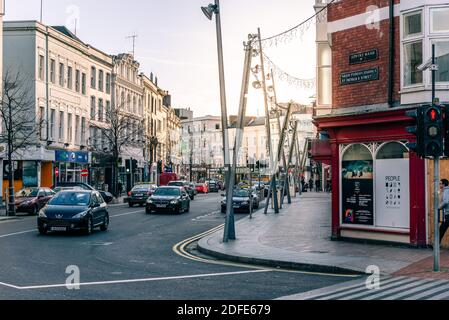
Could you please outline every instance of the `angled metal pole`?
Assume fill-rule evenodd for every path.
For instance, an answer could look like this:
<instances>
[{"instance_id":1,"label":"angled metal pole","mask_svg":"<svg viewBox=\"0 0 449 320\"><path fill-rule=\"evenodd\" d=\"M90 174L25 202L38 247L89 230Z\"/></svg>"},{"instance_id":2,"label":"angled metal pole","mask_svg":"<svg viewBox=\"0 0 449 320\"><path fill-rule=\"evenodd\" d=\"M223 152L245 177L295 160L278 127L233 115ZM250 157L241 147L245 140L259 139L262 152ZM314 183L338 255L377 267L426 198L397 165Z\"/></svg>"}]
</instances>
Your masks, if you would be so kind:
<instances>
[{"instance_id":1,"label":"angled metal pole","mask_svg":"<svg viewBox=\"0 0 449 320\"><path fill-rule=\"evenodd\" d=\"M262 79L262 87L264 94L264 101L266 120L267 149L270 162L270 166L271 170L275 172L277 171L277 167L274 166L274 162L272 150L271 138L270 117L270 113L268 105L268 96L266 82L265 65L263 53L262 40L260 28L258 28L259 52L260 56ZM275 213L279 213L279 205L277 195L276 179L275 175L272 175L270 186L269 198L267 200L265 210L265 215L268 209L269 201L270 196L273 196L273 201L274 205Z\"/></svg>"},{"instance_id":2,"label":"angled metal pole","mask_svg":"<svg viewBox=\"0 0 449 320\"><path fill-rule=\"evenodd\" d=\"M273 74L273 70L271 70L272 79L272 83L274 98L274 103L276 112L278 129L280 134L281 134L281 125L280 120L279 107L277 97L277 93L274 79ZM282 193L280 207L282 208L283 205L285 192L288 187L288 182L285 178ZM284 148L282 148L282 157L283 165L286 171L288 171L286 157ZM288 203L291 204L291 197L289 189L287 191Z\"/></svg>"},{"instance_id":3,"label":"angled metal pole","mask_svg":"<svg viewBox=\"0 0 449 320\"><path fill-rule=\"evenodd\" d=\"M291 162L292 164L293 155L296 144L296 139L297 135L296 134L298 126L298 121L295 121L293 127L294 132L293 130L292 140L290 146L288 163L288 167L290 167ZM294 191L296 197L296 187L297 183L296 178L296 168L295 171L295 176L294 180L295 186ZM290 202L288 203L291 203L291 199L290 197Z\"/></svg>"},{"instance_id":4,"label":"angled metal pole","mask_svg":"<svg viewBox=\"0 0 449 320\"><path fill-rule=\"evenodd\" d=\"M252 42L253 36L249 34L249 42L244 43L245 57L244 67L241 91L240 101L236 131L232 164L229 177L229 183L226 191L226 215L228 221L234 221L233 202L233 194L235 181L235 177L239 153L243 139L245 120L247 101L248 90L250 77L250 73L252 54ZM234 233L226 233L226 228L223 241L227 243L229 239L233 240L236 239L235 234L235 227L234 229Z\"/></svg>"},{"instance_id":5,"label":"angled metal pole","mask_svg":"<svg viewBox=\"0 0 449 320\"><path fill-rule=\"evenodd\" d=\"M223 158L226 175L226 188L231 190L234 188L229 184L230 178L230 155L229 142L228 121L226 99L224 64L224 58L221 27L221 22L219 0L215 0L215 10L216 24L217 44L218 57L219 75L220 91L221 111L222 128L223 150ZM230 239L235 239L235 227L233 214L227 214L226 216L224 242L226 242Z\"/></svg>"},{"instance_id":6,"label":"angled metal pole","mask_svg":"<svg viewBox=\"0 0 449 320\"><path fill-rule=\"evenodd\" d=\"M277 159L278 164L281 160L282 155L283 157L285 167L287 165L285 157L284 146L285 141L288 129L288 127L292 113L292 108L293 104L291 101L288 106L288 110L287 113L282 129L278 148ZM285 182L287 179L287 172L286 171L286 175L284 183L284 189L289 186ZM291 198L289 198L289 203L291 203ZM280 121L279 118L279 112L278 115L278 121ZM288 167L284 170L288 171ZM284 190L283 193L284 195ZM281 200L282 202L282 197Z\"/></svg>"}]
</instances>

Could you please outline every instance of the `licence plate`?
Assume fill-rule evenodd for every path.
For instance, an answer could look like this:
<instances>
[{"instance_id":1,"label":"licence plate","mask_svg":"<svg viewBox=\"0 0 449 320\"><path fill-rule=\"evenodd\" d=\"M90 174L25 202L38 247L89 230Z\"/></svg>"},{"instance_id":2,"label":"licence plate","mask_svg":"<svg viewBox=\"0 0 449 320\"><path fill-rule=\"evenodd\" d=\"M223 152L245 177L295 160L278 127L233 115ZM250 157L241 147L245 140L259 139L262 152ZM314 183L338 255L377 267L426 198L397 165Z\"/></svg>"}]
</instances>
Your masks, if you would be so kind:
<instances>
[{"instance_id":1,"label":"licence plate","mask_svg":"<svg viewBox=\"0 0 449 320\"><path fill-rule=\"evenodd\" d=\"M168 206L166 205L159 204L155 207L160 208L165 208Z\"/></svg>"},{"instance_id":2,"label":"licence plate","mask_svg":"<svg viewBox=\"0 0 449 320\"><path fill-rule=\"evenodd\" d=\"M143 197L143 194L135 194L135 197Z\"/></svg>"},{"instance_id":3,"label":"licence plate","mask_svg":"<svg viewBox=\"0 0 449 320\"><path fill-rule=\"evenodd\" d=\"M233 208L237 209L241 207L239 205L235 205L234 204Z\"/></svg>"},{"instance_id":4,"label":"licence plate","mask_svg":"<svg viewBox=\"0 0 449 320\"><path fill-rule=\"evenodd\" d=\"M65 227L52 227L51 230L54 231L67 231L67 228Z\"/></svg>"}]
</instances>

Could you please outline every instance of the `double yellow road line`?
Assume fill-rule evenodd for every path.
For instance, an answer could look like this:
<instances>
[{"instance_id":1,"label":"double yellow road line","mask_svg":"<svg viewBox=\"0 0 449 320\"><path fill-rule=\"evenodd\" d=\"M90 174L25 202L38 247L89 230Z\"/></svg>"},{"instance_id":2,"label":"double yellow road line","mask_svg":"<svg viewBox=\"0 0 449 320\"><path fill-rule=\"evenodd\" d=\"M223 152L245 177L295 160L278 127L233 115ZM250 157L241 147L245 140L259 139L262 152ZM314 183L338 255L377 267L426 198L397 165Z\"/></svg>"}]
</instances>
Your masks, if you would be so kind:
<instances>
[{"instance_id":1,"label":"double yellow road line","mask_svg":"<svg viewBox=\"0 0 449 320\"><path fill-rule=\"evenodd\" d=\"M277 272L283 272L305 274L310 275L329 276L333 277L354 278L358 277L361 275L327 273L313 272L294 270L279 268L272 268L248 264L243 263L231 262L220 260L212 260L196 256L188 252L186 248L191 244L224 228L224 223L212 229L198 235L191 237L180 242L174 245L172 249L177 254L187 259L199 262L218 265L227 266L237 267L250 269L263 270Z\"/></svg>"}]
</instances>

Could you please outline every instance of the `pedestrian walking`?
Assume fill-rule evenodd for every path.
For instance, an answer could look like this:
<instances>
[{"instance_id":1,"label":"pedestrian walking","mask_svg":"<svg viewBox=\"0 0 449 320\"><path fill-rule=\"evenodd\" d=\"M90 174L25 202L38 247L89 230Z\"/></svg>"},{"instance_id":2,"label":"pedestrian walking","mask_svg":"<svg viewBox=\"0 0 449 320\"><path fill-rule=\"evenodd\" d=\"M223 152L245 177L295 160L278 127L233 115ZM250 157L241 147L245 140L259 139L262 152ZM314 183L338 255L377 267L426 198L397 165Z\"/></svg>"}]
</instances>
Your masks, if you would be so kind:
<instances>
[{"instance_id":1,"label":"pedestrian walking","mask_svg":"<svg viewBox=\"0 0 449 320\"><path fill-rule=\"evenodd\" d=\"M443 219L442 223L440 227L440 244L444 237L449 227L449 181L446 179L442 179L440 182L440 190L442 191L440 204L439 206L439 210L443 210Z\"/></svg>"},{"instance_id":2,"label":"pedestrian walking","mask_svg":"<svg viewBox=\"0 0 449 320\"><path fill-rule=\"evenodd\" d=\"M123 187L121 182L118 182L118 197L121 197L122 193L122 189Z\"/></svg>"},{"instance_id":3,"label":"pedestrian walking","mask_svg":"<svg viewBox=\"0 0 449 320\"><path fill-rule=\"evenodd\" d=\"M310 192L313 192L314 182L312 178L310 178L309 181L308 185L309 183L309 188Z\"/></svg>"}]
</instances>

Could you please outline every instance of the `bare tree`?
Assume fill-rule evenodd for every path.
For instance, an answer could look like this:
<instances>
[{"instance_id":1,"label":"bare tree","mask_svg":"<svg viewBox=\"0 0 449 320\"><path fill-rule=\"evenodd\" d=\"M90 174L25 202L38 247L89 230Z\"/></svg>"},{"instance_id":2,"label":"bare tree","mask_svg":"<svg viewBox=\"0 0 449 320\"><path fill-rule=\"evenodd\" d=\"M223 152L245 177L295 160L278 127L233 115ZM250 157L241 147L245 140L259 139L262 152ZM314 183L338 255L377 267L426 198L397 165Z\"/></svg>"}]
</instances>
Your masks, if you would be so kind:
<instances>
[{"instance_id":1,"label":"bare tree","mask_svg":"<svg viewBox=\"0 0 449 320\"><path fill-rule=\"evenodd\" d=\"M89 126L97 127L98 132L100 132L103 143L94 142L91 146L93 150L109 154L112 159L112 186L111 193L117 197L118 193L118 184L119 160L126 146L139 145L143 145L142 137L143 133L143 121L141 120L135 115L127 111L123 105L122 105L106 109L104 115L104 123L100 124L92 118ZM96 137L91 137L91 140L96 141Z\"/></svg>"},{"instance_id":2,"label":"bare tree","mask_svg":"<svg viewBox=\"0 0 449 320\"><path fill-rule=\"evenodd\" d=\"M41 130L43 120L36 117L37 112L35 102L30 93L32 92L27 84L28 82L24 79L19 72L13 73L7 71L4 76L3 83L2 99L0 102L0 119L2 128L0 134L0 143L6 147L6 157L9 165L8 176L8 191L9 195L7 211L8 216L15 216L14 178L14 159L20 158L21 153L31 144L37 143L37 136Z\"/></svg>"}]
</instances>

